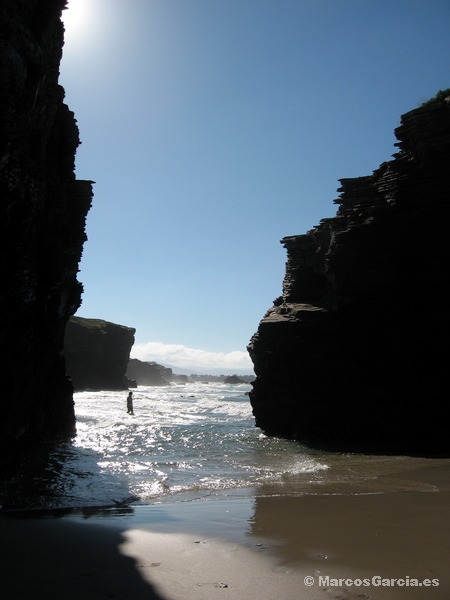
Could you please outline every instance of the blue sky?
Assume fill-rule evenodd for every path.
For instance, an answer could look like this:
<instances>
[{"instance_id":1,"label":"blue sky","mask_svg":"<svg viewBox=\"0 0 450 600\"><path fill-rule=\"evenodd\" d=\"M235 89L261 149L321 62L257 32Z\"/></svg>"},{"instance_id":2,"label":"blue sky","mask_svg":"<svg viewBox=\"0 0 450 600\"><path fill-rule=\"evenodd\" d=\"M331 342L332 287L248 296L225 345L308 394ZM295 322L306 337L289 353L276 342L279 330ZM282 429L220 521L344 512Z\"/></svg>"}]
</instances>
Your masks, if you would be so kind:
<instances>
[{"instance_id":1,"label":"blue sky","mask_svg":"<svg viewBox=\"0 0 450 600\"><path fill-rule=\"evenodd\" d=\"M66 91L66 101L77 117L82 142L76 157L77 178L95 180L93 206L87 218L87 235L79 276L85 288L79 316L103 319L136 328L136 343L131 356L186 368L194 366L206 371L239 372L252 370L246 347L264 314L281 292L286 257L280 238L307 232L323 218L335 216L338 179L368 175L396 152L394 132L402 115L450 84L450 1L441 0L70 0L65 14L66 34L60 81Z\"/></svg>"}]
</instances>

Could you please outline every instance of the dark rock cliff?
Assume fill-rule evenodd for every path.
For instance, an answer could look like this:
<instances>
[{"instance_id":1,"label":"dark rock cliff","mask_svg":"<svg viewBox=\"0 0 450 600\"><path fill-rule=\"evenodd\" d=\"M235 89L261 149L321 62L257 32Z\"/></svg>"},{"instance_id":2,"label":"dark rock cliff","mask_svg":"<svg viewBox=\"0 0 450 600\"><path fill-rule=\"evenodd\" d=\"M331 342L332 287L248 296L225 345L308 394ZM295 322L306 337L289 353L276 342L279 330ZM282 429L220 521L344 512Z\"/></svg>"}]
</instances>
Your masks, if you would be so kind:
<instances>
[{"instance_id":1,"label":"dark rock cliff","mask_svg":"<svg viewBox=\"0 0 450 600\"><path fill-rule=\"evenodd\" d=\"M169 385L173 374L172 369L164 367L154 362L141 361L137 359L130 359L127 369L127 377L132 380L136 381L137 385L150 386L165 386Z\"/></svg>"},{"instance_id":2,"label":"dark rock cliff","mask_svg":"<svg viewBox=\"0 0 450 600\"><path fill-rule=\"evenodd\" d=\"M71 317L66 327L64 347L64 354L66 361L66 371L71 377L75 391L88 390L127 390L131 382L127 379L126 374L130 352L134 342L135 329L98 319L89 319L78 317Z\"/></svg>"},{"instance_id":3,"label":"dark rock cliff","mask_svg":"<svg viewBox=\"0 0 450 600\"><path fill-rule=\"evenodd\" d=\"M269 435L296 439L311 446L344 451L450 454L450 441L447 406L449 311L448 302L450 187L450 104L442 98L402 115L400 125L395 132L399 152L369 176L342 180L337 214L306 234L284 238L281 242L287 250L287 263L282 295L262 320L248 347L256 375L250 397L257 426Z\"/></svg>"},{"instance_id":4,"label":"dark rock cliff","mask_svg":"<svg viewBox=\"0 0 450 600\"><path fill-rule=\"evenodd\" d=\"M235 374L230 376L225 377L224 382L225 383L232 384L236 384L245 383L245 381Z\"/></svg>"},{"instance_id":5,"label":"dark rock cliff","mask_svg":"<svg viewBox=\"0 0 450 600\"><path fill-rule=\"evenodd\" d=\"M143 361L136 359L130 359L127 370L127 376L130 380L134 380L137 385L148 386L166 386L172 383L181 384L187 383L189 379L186 375L178 374L174 374L172 369L159 364L153 361Z\"/></svg>"},{"instance_id":6,"label":"dark rock cliff","mask_svg":"<svg viewBox=\"0 0 450 600\"><path fill-rule=\"evenodd\" d=\"M85 219L92 200L92 182L75 180L74 161L79 141L79 133L73 114L64 102L64 91L58 82L63 43L63 26L60 18L65 0L2 0L0 7L0 210L1 278L0 301L0 345L2 360L2 417L0 427L0 461L2 468L14 462L18 452L61 433L73 432L75 424L71 384L66 378L62 353L65 323L80 305L82 287L76 278L85 237Z\"/></svg>"}]
</instances>

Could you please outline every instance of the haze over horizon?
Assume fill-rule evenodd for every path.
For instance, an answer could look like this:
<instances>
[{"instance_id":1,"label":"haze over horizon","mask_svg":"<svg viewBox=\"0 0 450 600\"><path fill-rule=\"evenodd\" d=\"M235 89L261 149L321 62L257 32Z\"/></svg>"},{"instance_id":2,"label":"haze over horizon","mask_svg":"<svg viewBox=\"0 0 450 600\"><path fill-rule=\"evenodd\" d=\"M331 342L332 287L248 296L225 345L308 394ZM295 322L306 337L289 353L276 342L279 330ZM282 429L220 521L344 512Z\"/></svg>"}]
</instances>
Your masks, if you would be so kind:
<instances>
[{"instance_id":1,"label":"haze over horizon","mask_svg":"<svg viewBox=\"0 0 450 600\"><path fill-rule=\"evenodd\" d=\"M66 102L76 115L82 142L76 157L76 177L95 181L93 205L87 220L87 236L79 276L85 290L79 316L102 319L136 328L136 341L131 357L185 368L222 369L223 373L253 372L246 347L264 314L281 292L286 256L279 240L286 236L306 233L324 218L335 216L339 179L369 175L396 152L394 130L400 124L400 117L450 85L448 57L450 53L450 3L446 0L378 0L374 2L347 0L70 0L64 15L66 33L60 80L66 92Z\"/></svg>"},{"instance_id":2,"label":"haze over horizon","mask_svg":"<svg viewBox=\"0 0 450 600\"><path fill-rule=\"evenodd\" d=\"M229 374L248 375L253 374L253 366L247 353L237 351L228 353L210 352L174 344L163 344L156 342L148 342L134 345L131 354L131 358L135 358L145 362L154 362L173 369L174 373L190 374L231 375ZM158 360L149 357L157 356Z\"/></svg>"}]
</instances>

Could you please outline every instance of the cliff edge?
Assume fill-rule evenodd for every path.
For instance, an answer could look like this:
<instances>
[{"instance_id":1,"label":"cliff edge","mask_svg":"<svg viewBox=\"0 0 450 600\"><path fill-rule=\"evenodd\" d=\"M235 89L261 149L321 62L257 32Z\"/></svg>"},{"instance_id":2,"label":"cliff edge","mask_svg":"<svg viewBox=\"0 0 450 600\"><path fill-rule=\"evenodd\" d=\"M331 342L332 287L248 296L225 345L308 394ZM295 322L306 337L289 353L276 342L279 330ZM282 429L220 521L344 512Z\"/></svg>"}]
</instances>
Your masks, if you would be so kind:
<instances>
[{"instance_id":1,"label":"cliff edge","mask_svg":"<svg viewBox=\"0 0 450 600\"><path fill-rule=\"evenodd\" d=\"M64 349L67 374L71 377L75 391L88 390L92 391L107 390L127 390L131 382L127 379L126 374L130 352L134 342L135 329L99 319L90 319L72 316L66 326Z\"/></svg>"},{"instance_id":2,"label":"cliff edge","mask_svg":"<svg viewBox=\"0 0 450 600\"><path fill-rule=\"evenodd\" d=\"M331 450L432 455L450 454L450 441L446 393L448 374L446 349L449 331L449 313L446 290L449 267L448 229L450 222L450 99L440 92L435 100L403 115L395 134L399 151L369 176L341 180L338 213L304 235L286 237L281 242L287 250L287 262L282 294L263 318L248 347L256 375L250 397L256 424L268 435L295 439L308 445Z\"/></svg>"},{"instance_id":3,"label":"cliff edge","mask_svg":"<svg viewBox=\"0 0 450 600\"><path fill-rule=\"evenodd\" d=\"M0 347L2 359L2 417L0 427L0 467L8 470L21 451L60 434L73 432L75 424L71 385L66 376L62 351L66 321L80 306L82 286L77 279L78 266L85 238L85 219L92 201L92 182L76 180L74 172L75 153L80 141L75 117L64 102L64 90L58 83L64 32L61 16L66 0L3 0L0 6L0 165L0 231L2 283L0 293Z\"/></svg>"}]
</instances>

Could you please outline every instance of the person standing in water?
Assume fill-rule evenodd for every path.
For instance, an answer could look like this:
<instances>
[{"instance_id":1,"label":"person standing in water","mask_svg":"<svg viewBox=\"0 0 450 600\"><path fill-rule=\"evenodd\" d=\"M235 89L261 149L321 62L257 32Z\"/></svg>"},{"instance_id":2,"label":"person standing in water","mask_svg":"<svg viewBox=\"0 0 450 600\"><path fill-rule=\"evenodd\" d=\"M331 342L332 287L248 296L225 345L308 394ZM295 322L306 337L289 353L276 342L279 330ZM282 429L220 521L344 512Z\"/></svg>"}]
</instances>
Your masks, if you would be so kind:
<instances>
[{"instance_id":1,"label":"person standing in water","mask_svg":"<svg viewBox=\"0 0 450 600\"><path fill-rule=\"evenodd\" d=\"M134 415L133 408L133 398L131 390L128 394L127 401L127 413L133 415Z\"/></svg>"}]
</instances>

